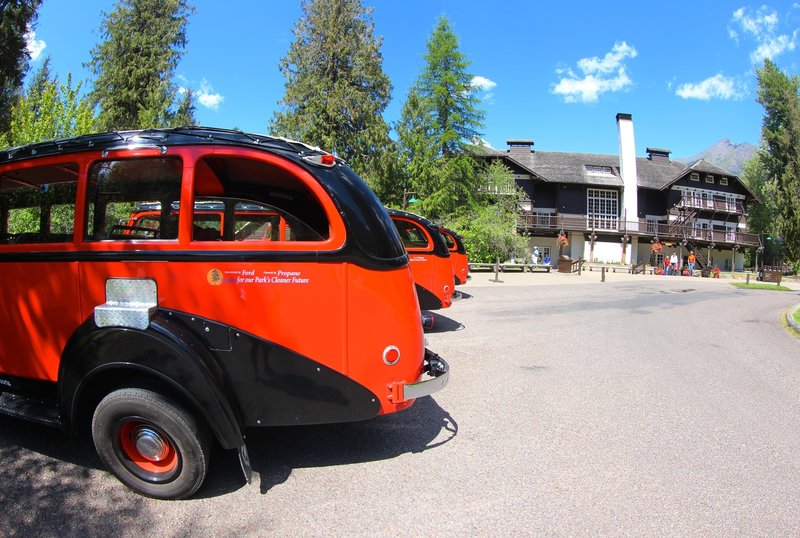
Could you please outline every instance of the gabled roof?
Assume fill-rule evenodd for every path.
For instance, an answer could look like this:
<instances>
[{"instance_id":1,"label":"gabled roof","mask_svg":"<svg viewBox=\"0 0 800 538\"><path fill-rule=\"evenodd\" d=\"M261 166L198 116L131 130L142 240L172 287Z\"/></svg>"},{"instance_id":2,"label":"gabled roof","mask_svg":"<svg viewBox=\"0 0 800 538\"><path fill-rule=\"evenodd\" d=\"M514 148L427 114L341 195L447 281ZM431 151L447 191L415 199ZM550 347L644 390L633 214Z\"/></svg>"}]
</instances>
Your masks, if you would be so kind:
<instances>
[{"instance_id":1,"label":"gabled roof","mask_svg":"<svg viewBox=\"0 0 800 538\"><path fill-rule=\"evenodd\" d=\"M684 168L681 172L670 181L662 186L660 190L665 190L688 173L693 172L700 172L717 176L726 176L739 183L754 200L758 201L758 199L752 191L737 175L730 171L708 162L702 159L698 159Z\"/></svg>"},{"instance_id":2,"label":"gabled roof","mask_svg":"<svg viewBox=\"0 0 800 538\"><path fill-rule=\"evenodd\" d=\"M623 184L620 173L618 155L540 151L520 152L499 151L492 148L480 147L475 150L479 156L505 159L526 171L536 178L547 182L577 184L622 188ZM666 190L688 173L694 171L728 177L738 181L753 198L757 200L755 195L734 173L701 159L687 165L676 161L662 160L653 160L643 157L637 157L637 187L656 190ZM607 167L611 171L610 175L589 173L587 166Z\"/></svg>"}]
</instances>

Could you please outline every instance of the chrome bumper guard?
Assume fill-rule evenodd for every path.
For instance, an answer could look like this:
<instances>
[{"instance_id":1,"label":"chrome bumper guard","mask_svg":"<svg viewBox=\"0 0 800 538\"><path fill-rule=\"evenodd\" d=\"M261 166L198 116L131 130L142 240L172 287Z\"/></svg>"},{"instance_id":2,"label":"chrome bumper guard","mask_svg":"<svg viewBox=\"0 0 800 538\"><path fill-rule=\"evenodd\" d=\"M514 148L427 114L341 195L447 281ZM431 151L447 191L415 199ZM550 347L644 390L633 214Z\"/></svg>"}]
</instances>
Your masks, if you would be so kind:
<instances>
[{"instance_id":1,"label":"chrome bumper guard","mask_svg":"<svg viewBox=\"0 0 800 538\"><path fill-rule=\"evenodd\" d=\"M450 370L449 366L446 361L426 348L424 360L423 373L417 382L405 384L403 388L402 400L410 400L430 395L440 390L446 386L449 380Z\"/></svg>"}]
</instances>

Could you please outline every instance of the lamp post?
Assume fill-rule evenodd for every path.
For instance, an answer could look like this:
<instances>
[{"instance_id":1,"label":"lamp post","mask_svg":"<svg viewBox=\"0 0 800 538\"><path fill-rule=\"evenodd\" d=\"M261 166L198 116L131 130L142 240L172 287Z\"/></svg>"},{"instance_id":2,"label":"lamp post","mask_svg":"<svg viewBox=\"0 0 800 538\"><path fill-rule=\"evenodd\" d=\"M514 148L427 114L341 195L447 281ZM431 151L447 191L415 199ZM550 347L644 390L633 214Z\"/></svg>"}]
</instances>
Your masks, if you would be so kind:
<instances>
[{"instance_id":1,"label":"lamp post","mask_svg":"<svg viewBox=\"0 0 800 538\"><path fill-rule=\"evenodd\" d=\"M622 258L621 263L626 265L627 261L627 254L626 256L627 250L627 244L630 240L630 236L626 233L627 234L623 235L620 239L622 243Z\"/></svg>"},{"instance_id":2,"label":"lamp post","mask_svg":"<svg viewBox=\"0 0 800 538\"><path fill-rule=\"evenodd\" d=\"M409 191L403 190L403 203L402 207L405 211L409 203L414 204L420 201L413 195L417 195L418 193L414 191Z\"/></svg>"},{"instance_id":3,"label":"lamp post","mask_svg":"<svg viewBox=\"0 0 800 538\"><path fill-rule=\"evenodd\" d=\"M589 234L590 246L590 254L589 258L590 262L594 262L594 247L595 241L597 238L597 236L593 228L592 231L590 235Z\"/></svg>"},{"instance_id":4,"label":"lamp post","mask_svg":"<svg viewBox=\"0 0 800 538\"><path fill-rule=\"evenodd\" d=\"M711 269L713 265L712 260L711 253L714 248L715 248L715 244L713 241L709 244L708 249L708 258L707 262L709 270Z\"/></svg>"}]
</instances>

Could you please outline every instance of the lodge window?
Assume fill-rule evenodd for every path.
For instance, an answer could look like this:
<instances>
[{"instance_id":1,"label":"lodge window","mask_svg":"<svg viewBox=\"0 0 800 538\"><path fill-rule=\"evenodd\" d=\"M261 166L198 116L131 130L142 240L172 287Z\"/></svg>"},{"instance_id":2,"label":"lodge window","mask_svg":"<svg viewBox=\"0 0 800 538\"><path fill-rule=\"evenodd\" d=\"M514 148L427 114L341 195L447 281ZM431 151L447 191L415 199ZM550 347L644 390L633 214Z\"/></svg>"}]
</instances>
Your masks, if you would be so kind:
<instances>
[{"instance_id":1,"label":"lodge window","mask_svg":"<svg viewBox=\"0 0 800 538\"><path fill-rule=\"evenodd\" d=\"M618 200L618 192L613 190L595 189L587 189L587 229L606 230L616 230L618 227L618 217L619 213Z\"/></svg>"},{"instance_id":2,"label":"lodge window","mask_svg":"<svg viewBox=\"0 0 800 538\"><path fill-rule=\"evenodd\" d=\"M46 243L58 243L71 242L73 237L75 210L75 198L77 190L77 165L68 163L59 165L8 171L0 176L0 243L13 244Z\"/></svg>"},{"instance_id":3,"label":"lodge window","mask_svg":"<svg viewBox=\"0 0 800 538\"><path fill-rule=\"evenodd\" d=\"M87 241L157 239L178 239L179 201L181 186L182 163L181 159L157 157L97 162L89 171L87 195L87 222L85 237Z\"/></svg>"},{"instance_id":4,"label":"lodge window","mask_svg":"<svg viewBox=\"0 0 800 538\"><path fill-rule=\"evenodd\" d=\"M728 178L726 177L721 177L719 183L720 185L727 186L728 184Z\"/></svg>"},{"instance_id":5,"label":"lodge window","mask_svg":"<svg viewBox=\"0 0 800 538\"><path fill-rule=\"evenodd\" d=\"M710 183L713 184L714 182L714 176L712 175L706 175L705 180L706 183Z\"/></svg>"},{"instance_id":6,"label":"lodge window","mask_svg":"<svg viewBox=\"0 0 800 538\"><path fill-rule=\"evenodd\" d=\"M537 264L549 264L551 259L551 246L534 246L532 254L532 263ZM536 255L538 252L538 258Z\"/></svg>"},{"instance_id":7,"label":"lodge window","mask_svg":"<svg viewBox=\"0 0 800 538\"><path fill-rule=\"evenodd\" d=\"M586 172L592 175L596 175L613 176L613 172L610 166L585 165Z\"/></svg>"},{"instance_id":8,"label":"lodge window","mask_svg":"<svg viewBox=\"0 0 800 538\"><path fill-rule=\"evenodd\" d=\"M695 181L699 182L699 174L697 173L691 173L690 178L691 181Z\"/></svg>"}]
</instances>

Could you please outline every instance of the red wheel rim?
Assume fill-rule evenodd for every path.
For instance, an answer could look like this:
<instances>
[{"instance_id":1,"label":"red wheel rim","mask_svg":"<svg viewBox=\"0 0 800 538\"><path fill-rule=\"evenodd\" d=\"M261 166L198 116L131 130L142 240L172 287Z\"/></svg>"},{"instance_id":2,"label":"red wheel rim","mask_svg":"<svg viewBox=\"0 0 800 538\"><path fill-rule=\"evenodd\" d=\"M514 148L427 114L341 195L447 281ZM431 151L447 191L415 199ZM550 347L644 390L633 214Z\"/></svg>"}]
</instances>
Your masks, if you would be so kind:
<instances>
[{"instance_id":1,"label":"red wheel rim","mask_svg":"<svg viewBox=\"0 0 800 538\"><path fill-rule=\"evenodd\" d=\"M130 420L122 423L118 429L117 435L118 445L123 455L150 478L159 479L169 478L178 467L179 459L178 453L169 437L156 427L146 422L135 420Z\"/></svg>"}]
</instances>

